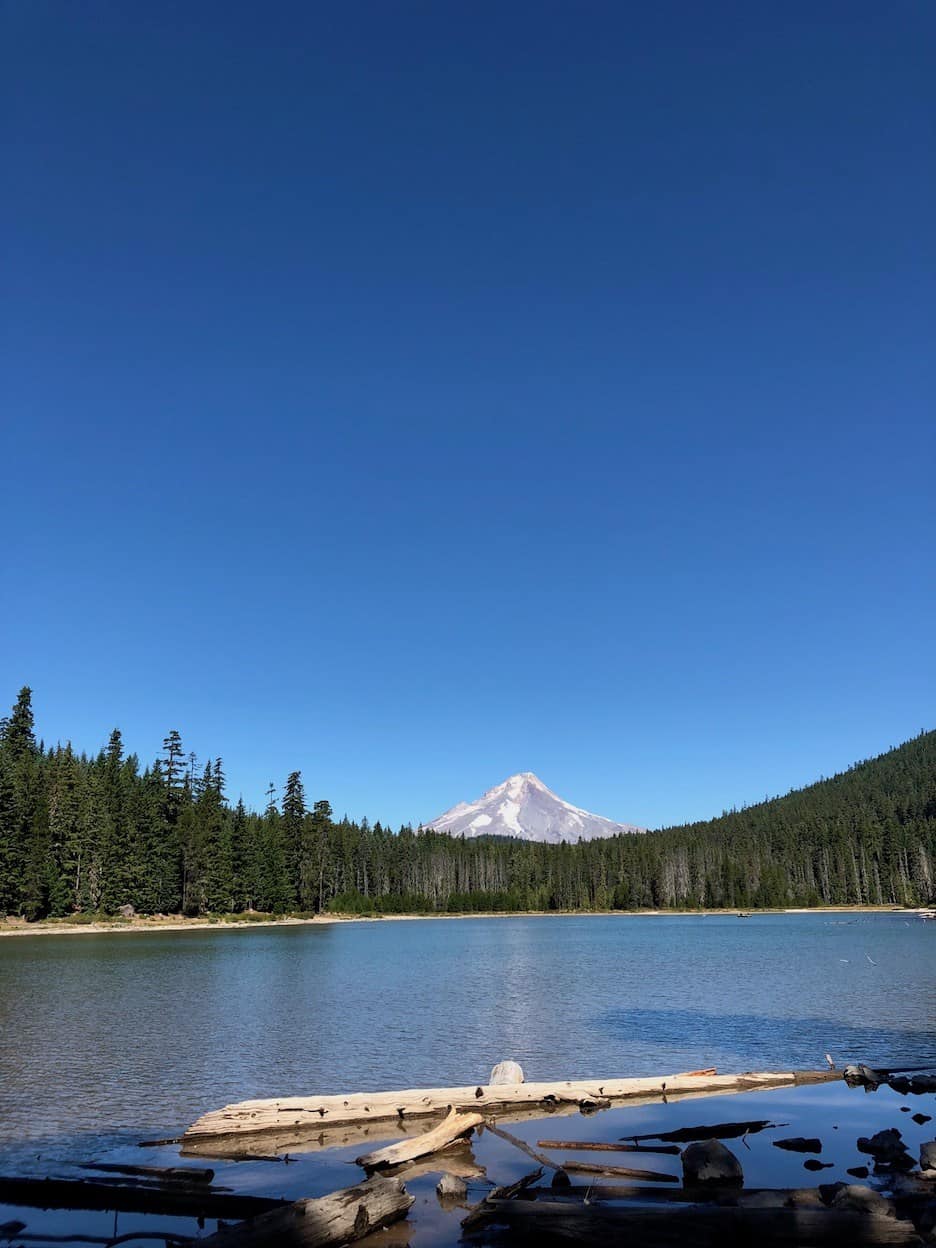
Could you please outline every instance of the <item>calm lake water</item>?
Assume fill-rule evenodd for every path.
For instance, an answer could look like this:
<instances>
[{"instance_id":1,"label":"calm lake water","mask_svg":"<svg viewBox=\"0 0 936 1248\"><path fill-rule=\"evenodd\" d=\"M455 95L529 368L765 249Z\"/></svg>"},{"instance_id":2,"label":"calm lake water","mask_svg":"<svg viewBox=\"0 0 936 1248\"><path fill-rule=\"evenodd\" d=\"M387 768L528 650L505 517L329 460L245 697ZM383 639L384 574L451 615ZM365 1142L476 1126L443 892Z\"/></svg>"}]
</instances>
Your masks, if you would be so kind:
<instances>
[{"instance_id":1,"label":"calm lake water","mask_svg":"<svg viewBox=\"0 0 936 1248\"><path fill-rule=\"evenodd\" d=\"M828 1051L840 1065L853 1060L896 1067L936 1061L936 925L897 915L811 915L735 917L574 917L381 922L273 929L8 938L0 941L0 1172L46 1170L145 1137L177 1135L202 1112L247 1097L463 1083L482 1080L501 1057L517 1058L531 1079L662 1073L715 1065L723 1071L821 1066Z\"/></svg>"}]
</instances>

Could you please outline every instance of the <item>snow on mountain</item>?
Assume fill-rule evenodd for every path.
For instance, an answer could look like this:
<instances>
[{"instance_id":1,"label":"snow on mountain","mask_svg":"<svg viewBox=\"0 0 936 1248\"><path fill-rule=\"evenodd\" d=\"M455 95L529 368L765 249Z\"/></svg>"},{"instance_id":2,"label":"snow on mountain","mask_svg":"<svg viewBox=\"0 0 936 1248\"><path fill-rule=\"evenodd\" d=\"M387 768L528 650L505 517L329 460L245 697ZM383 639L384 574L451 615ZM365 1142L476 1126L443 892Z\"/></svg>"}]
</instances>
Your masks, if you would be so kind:
<instances>
[{"instance_id":1,"label":"snow on mountain","mask_svg":"<svg viewBox=\"0 0 936 1248\"><path fill-rule=\"evenodd\" d=\"M531 772L524 772L510 777L502 783L490 789L474 802L460 802L425 826L451 835L473 837L484 835L495 835L549 843L572 842L627 833L638 833L646 830L633 825L617 823L574 806L560 798Z\"/></svg>"}]
</instances>

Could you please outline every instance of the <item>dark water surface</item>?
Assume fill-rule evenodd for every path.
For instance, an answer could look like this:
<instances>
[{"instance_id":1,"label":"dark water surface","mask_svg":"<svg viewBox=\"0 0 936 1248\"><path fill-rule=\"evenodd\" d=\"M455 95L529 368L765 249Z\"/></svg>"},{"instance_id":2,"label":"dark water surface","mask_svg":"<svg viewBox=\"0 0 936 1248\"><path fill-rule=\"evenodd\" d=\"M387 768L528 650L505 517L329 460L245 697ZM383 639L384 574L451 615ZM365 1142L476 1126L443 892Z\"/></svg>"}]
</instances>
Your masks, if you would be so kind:
<instances>
[{"instance_id":1,"label":"dark water surface","mask_svg":"<svg viewBox=\"0 0 936 1248\"><path fill-rule=\"evenodd\" d=\"M713 1065L724 1071L821 1066L828 1051L840 1065L853 1060L898 1067L936 1060L936 925L901 915L805 915L736 917L577 917L407 921L267 929L7 938L0 940L0 1170L37 1172L149 1136L176 1135L201 1113L231 1101L260 1096L466 1083L482 1079L501 1057L517 1058L531 1079L662 1073Z\"/></svg>"}]
</instances>

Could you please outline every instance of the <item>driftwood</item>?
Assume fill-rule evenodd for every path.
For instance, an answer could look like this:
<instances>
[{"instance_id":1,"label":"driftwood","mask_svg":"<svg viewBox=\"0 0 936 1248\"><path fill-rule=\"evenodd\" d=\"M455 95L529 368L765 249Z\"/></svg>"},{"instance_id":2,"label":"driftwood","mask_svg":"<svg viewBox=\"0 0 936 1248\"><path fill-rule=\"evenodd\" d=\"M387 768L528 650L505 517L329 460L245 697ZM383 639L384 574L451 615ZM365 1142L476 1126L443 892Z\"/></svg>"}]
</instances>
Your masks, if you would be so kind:
<instances>
[{"instance_id":1,"label":"driftwood","mask_svg":"<svg viewBox=\"0 0 936 1248\"><path fill-rule=\"evenodd\" d=\"M551 1187L530 1187L526 1194L528 1198L551 1200L568 1200L572 1202L610 1200L625 1200L667 1205L678 1204L698 1205L708 1203L742 1205L750 1198L780 1207L801 1191L815 1189L753 1188L748 1189L664 1187L634 1183L597 1183L590 1180L558 1189Z\"/></svg>"},{"instance_id":2,"label":"driftwood","mask_svg":"<svg viewBox=\"0 0 936 1248\"><path fill-rule=\"evenodd\" d=\"M525 1141L493 1123L489 1122L485 1124L485 1129L523 1152L540 1166L547 1169L558 1170L562 1169L561 1165L535 1149Z\"/></svg>"},{"instance_id":3,"label":"driftwood","mask_svg":"<svg viewBox=\"0 0 936 1248\"><path fill-rule=\"evenodd\" d=\"M488 1205L493 1207L499 1203L509 1203L512 1198L524 1190L532 1187L542 1176L543 1170L541 1168L508 1185L494 1188L476 1205L471 1209L461 1223L463 1228L468 1229L487 1220L489 1213Z\"/></svg>"},{"instance_id":4,"label":"driftwood","mask_svg":"<svg viewBox=\"0 0 936 1248\"><path fill-rule=\"evenodd\" d=\"M244 1219L282 1207L286 1201L217 1191L203 1184L182 1185L178 1184L127 1185L102 1181L0 1177L0 1204L43 1209L100 1210L232 1220Z\"/></svg>"},{"instance_id":5,"label":"driftwood","mask_svg":"<svg viewBox=\"0 0 936 1248\"><path fill-rule=\"evenodd\" d=\"M367 1171L401 1165L438 1152L461 1139L483 1123L482 1115L475 1113L461 1114L453 1107L442 1123L417 1137L404 1139L395 1144L358 1157L355 1162Z\"/></svg>"},{"instance_id":6,"label":"driftwood","mask_svg":"<svg viewBox=\"0 0 936 1248\"><path fill-rule=\"evenodd\" d=\"M680 1149L675 1145L663 1145L655 1146L617 1142L596 1142L552 1140L538 1140L538 1147L560 1150L577 1151L587 1151L636 1152L663 1155L679 1155Z\"/></svg>"},{"instance_id":7,"label":"driftwood","mask_svg":"<svg viewBox=\"0 0 936 1248\"><path fill-rule=\"evenodd\" d=\"M192 1167L166 1167L139 1165L128 1165L104 1163L85 1163L79 1168L118 1175L132 1176L168 1182L211 1183L214 1178L214 1170L208 1168Z\"/></svg>"},{"instance_id":8,"label":"driftwood","mask_svg":"<svg viewBox=\"0 0 936 1248\"><path fill-rule=\"evenodd\" d=\"M675 1204L707 1205L712 1204L728 1207L787 1208L814 1208L831 1203L832 1195L825 1201L822 1192L833 1193L843 1185L823 1185L819 1187L777 1188L711 1186L705 1187L664 1187L636 1184L593 1183L589 1181L571 1185L560 1190L545 1186L531 1186L524 1195L530 1199L582 1201L621 1200L667 1206ZM900 1215L904 1215L935 1195L932 1184L902 1175L890 1202Z\"/></svg>"},{"instance_id":9,"label":"driftwood","mask_svg":"<svg viewBox=\"0 0 936 1248\"><path fill-rule=\"evenodd\" d=\"M444 1171L463 1180L484 1181L487 1177L485 1168L477 1163L468 1142L457 1141L452 1145L447 1147L439 1154L426 1157L420 1160L405 1163L405 1170L399 1176L409 1183L425 1175L437 1175ZM396 1177L399 1172L395 1167L391 1172Z\"/></svg>"},{"instance_id":10,"label":"driftwood","mask_svg":"<svg viewBox=\"0 0 936 1248\"><path fill-rule=\"evenodd\" d=\"M212 1136L184 1140L179 1154L184 1159L239 1161L270 1157L275 1153L288 1153L292 1158L333 1148L376 1147L381 1141L392 1142L405 1136L416 1135L425 1130L428 1117L415 1116L408 1118L366 1120L351 1124L320 1125L313 1121L295 1126L289 1125L255 1134ZM545 1115L555 1120L580 1116L581 1108L578 1102L503 1105L490 1113L499 1124L541 1121ZM659 1106L664 1099L659 1088L655 1092L632 1096L611 1104L632 1107ZM708 1099L714 1094L703 1086L697 1090L677 1093L666 1098L674 1103ZM730 1088L719 1092L721 1096L742 1096L746 1089ZM443 1106L435 1116L439 1121L447 1108Z\"/></svg>"},{"instance_id":11,"label":"driftwood","mask_svg":"<svg viewBox=\"0 0 936 1248\"><path fill-rule=\"evenodd\" d=\"M639 1142L650 1140L658 1140L677 1143L684 1143L715 1139L724 1139L737 1138L786 1124L776 1124L766 1120L726 1123L687 1128L682 1128L653 1135L649 1134L620 1137L624 1140Z\"/></svg>"},{"instance_id":12,"label":"driftwood","mask_svg":"<svg viewBox=\"0 0 936 1248\"><path fill-rule=\"evenodd\" d=\"M668 1173L623 1167L619 1166L577 1162L565 1162L561 1168L567 1173L603 1175L608 1177L633 1179L645 1182L680 1183L679 1177Z\"/></svg>"},{"instance_id":13,"label":"driftwood","mask_svg":"<svg viewBox=\"0 0 936 1248\"><path fill-rule=\"evenodd\" d=\"M585 1081L543 1082L495 1086L471 1085L459 1087L245 1101L202 1116L188 1130L182 1140L186 1146L204 1140L307 1128L434 1116L453 1108L490 1114L517 1107L561 1107L571 1102L597 1105L644 1096L671 1096L695 1092L714 1094L829 1081L839 1077L831 1071L715 1075L673 1074L650 1078L594 1079Z\"/></svg>"},{"instance_id":14,"label":"driftwood","mask_svg":"<svg viewBox=\"0 0 936 1248\"><path fill-rule=\"evenodd\" d=\"M626 1243L656 1248L750 1248L751 1244L777 1246L821 1246L831 1248L870 1248L882 1245L918 1245L922 1243L911 1224L892 1218L847 1211L774 1208L751 1209L715 1206L696 1206L641 1208L573 1204L563 1201L490 1199L461 1224L465 1228L491 1222L510 1226L513 1240L541 1244L564 1243Z\"/></svg>"},{"instance_id":15,"label":"driftwood","mask_svg":"<svg viewBox=\"0 0 936 1248\"><path fill-rule=\"evenodd\" d=\"M199 1248L291 1248L330 1248L357 1240L404 1217L414 1202L400 1180L372 1176L360 1184L317 1199L302 1200L199 1240Z\"/></svg>"}]
</instances>

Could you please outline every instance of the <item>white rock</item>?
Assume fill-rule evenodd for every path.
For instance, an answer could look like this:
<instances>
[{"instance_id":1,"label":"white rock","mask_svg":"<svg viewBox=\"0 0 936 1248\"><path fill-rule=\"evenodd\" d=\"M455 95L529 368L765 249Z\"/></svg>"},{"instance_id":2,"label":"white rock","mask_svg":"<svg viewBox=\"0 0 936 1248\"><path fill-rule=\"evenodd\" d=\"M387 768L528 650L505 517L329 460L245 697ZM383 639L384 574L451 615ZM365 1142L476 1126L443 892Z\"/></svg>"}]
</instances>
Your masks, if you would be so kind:
<instances>
[{"instance_id":1,"label":"white rock","mask_svg":"<svg viewBox=\"0 0 936 1248\"><path fill-rule=\"evenodd\" d=\"M488 1085L515 1085L524 1083L524 1076L522 1068L517 1062L510 1060L499 1062L492 1070Z\"/></svg>"}]
</instances>

